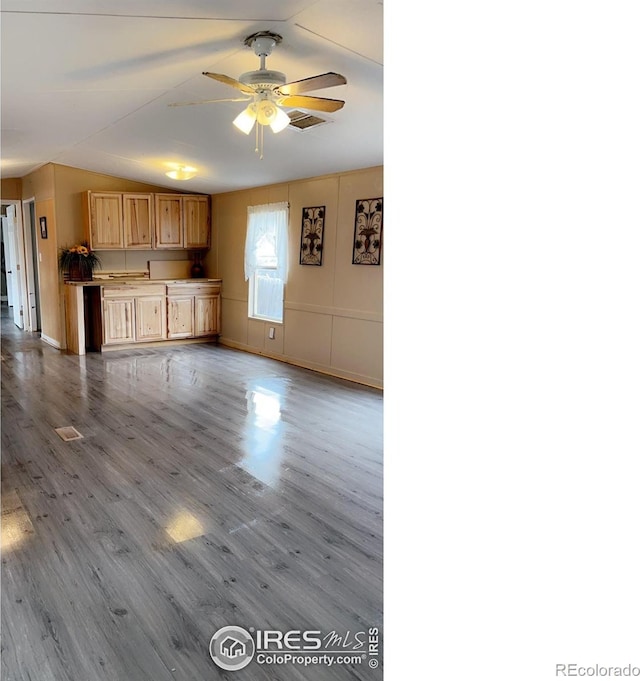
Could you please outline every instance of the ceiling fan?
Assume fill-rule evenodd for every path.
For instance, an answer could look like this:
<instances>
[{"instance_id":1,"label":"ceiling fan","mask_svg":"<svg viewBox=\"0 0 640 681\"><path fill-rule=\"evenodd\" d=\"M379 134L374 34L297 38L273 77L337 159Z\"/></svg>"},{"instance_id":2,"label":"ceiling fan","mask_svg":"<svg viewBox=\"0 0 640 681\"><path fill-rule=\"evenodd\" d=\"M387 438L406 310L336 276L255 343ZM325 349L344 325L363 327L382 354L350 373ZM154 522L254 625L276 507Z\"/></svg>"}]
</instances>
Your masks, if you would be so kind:
<instances>
[{"instance_id":1,"label":"ceiling fan","mask_svg":"<svg viewBox=\"0 0 640 681\"><path fill-rule=\"evenodd\" d=\"M169 106L184 106L226 101L246 101L251 103L233 120L234 125L244 133L249 134L256 123L256 151L262 159L264 127L268 125L275 134L286 128L290 121L289 117L281 107L295 107L326 112L334 112L342 108L346 102L342 100L303 95L307 92L346 84L346 78L338 73L330 72L287 83L285 73L266 69L266 57L270 55L274 47L282 41L282 36L268 31L261 31L248 36L244 41L245 45L253 48L254 52L260 59L260 69L241 74L238 80L223 74L203 72L203 75L239 90L244 96L235 98L216 99L193 102L174 103Z\"/></svg>"}]
</instances>

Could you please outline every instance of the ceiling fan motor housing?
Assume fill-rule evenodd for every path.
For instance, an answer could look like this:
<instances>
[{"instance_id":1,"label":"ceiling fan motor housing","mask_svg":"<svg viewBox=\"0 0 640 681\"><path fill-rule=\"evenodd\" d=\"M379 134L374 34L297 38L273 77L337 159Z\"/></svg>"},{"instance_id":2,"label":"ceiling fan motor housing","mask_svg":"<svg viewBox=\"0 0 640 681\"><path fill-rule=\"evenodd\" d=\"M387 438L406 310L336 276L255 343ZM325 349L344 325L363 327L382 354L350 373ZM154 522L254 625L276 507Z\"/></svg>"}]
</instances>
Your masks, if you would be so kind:
<instances>
[{"instance_id":1,"label":"ceiling fan motor housing","mask_svg":"<svg viewBox=\"0 0 640 681\"><path fill-rule=\"evenodd\" d=\"M257 90L261 89L272 90L286 83L286 77L284 73L265 69L253 71L244 73L239 77L239 81L244 84L248 85Z\"/></svg>"}]
</instances>

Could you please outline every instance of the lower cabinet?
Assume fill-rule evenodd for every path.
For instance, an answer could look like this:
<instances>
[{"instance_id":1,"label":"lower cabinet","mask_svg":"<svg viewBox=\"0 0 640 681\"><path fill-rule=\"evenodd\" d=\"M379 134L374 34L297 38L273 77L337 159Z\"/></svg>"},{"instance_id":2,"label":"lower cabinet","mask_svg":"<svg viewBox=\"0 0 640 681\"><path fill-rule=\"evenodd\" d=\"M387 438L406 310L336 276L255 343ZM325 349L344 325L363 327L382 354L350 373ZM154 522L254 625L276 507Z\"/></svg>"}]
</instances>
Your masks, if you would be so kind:
<instances>
[{"instance_id":1,"label":"lower cabinet","mask_svg":"<svg viewBox=\"0 0 640 681\"><path fill-rule=\"evenodd\" d=\"M135 300L136 334L136 341L141 341L162 340L167 338L167 318L166 295L152 296L137 297Z\"/></svg>"},{"instance_id":2,"label":"lower cabinet","mask_svg":"<svg viewBox=\"0 0 640 681\"><path fill-rule=\"evenodd\" d=\"M193 296L173 295L169 294L168 299L168 338L187 338L194 336L194 300Z\"/></svg>"},{"instance_id":3,"label":"lower cabinet","mask_svg":"<svg viewBox=\"0 0 640 681\"><path fill-rule=\"evenodd\" d=\"M220 333L220 283L206 283L178 282L169 284L126 284L101 287L102 309L102 342L104 346L132 343L216 336Z\"/></svg>"},{"instance_id":4,"label":"lower cabinet","mask_svg":"<svg viewBox=\"0 0 640 681\"><path fill-rule=\"evenodd\" d=\"M167 339L167 323L166 288L164 284L150 285L125 285L109 287L102 287L103 327L103 344L107 345L162 340Z\"/></svg>"},{"instance_id":5,"label":"lower cabinet","mask_svg":"<svg viewBox=\"0 0 640 681\"><path fill-rule=\"evenodd\" d=\"M219 293L201 293L194 297L195 321L194 336L205 336L214 335L219 333Z\"/></svg>"},{"instance_id":6,"label":"lower cabinet","mask_svg":"<svg viewBox=\"0 0 640 681\"><path fill-rule=\"evenodd\" d=\"M218 335L220 331L220 284L210 283L195 284L190 283L167 285L168 315L168 338L202 337Z\"/></svg>"},{"instance_id":7,"label":"lower cabinet","mask_svg":"<svg viewBox=\"0 0 640 681\"><path fill-rule=\"evenodd\" d=\"M127 343L135 342L134 311L134 299L130 297L126 298L105 298L103 301L103 326L104 336L103 340L104 344Z\"/></svg>"}]
</instances>

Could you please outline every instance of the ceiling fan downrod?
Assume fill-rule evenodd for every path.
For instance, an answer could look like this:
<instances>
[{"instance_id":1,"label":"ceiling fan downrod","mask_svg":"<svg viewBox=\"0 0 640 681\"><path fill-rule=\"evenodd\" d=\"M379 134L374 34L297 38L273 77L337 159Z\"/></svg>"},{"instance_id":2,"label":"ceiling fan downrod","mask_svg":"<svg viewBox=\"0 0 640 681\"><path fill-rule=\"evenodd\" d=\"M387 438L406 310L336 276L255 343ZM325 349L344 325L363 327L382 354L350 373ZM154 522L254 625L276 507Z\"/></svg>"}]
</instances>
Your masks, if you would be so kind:
<instances>
[{"instance_id":1,"label":"ceiling fan downrod","mask_svg":"<svg viewBox=\"0 0 640 681\"><path fill-rule=\"evenodd\" d=\"M249 36L244 40L244 44L252 48L254 52L260 59L260 69L263 70L266 68L266 57L270 55L274 47L282 41L282 36L278 34L268 31L260 31Z\"/></svg>"}]
</instances>

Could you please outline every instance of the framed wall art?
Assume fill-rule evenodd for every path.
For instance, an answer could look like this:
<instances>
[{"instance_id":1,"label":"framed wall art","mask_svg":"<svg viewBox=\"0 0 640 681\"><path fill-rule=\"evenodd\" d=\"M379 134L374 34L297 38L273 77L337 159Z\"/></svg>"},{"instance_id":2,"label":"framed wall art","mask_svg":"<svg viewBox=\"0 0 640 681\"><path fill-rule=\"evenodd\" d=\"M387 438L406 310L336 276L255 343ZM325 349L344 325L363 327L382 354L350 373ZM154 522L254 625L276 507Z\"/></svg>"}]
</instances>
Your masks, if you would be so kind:
<instances>
[{"instance_id":1,"label":"framed wall art","mask_svg":"<svg viewBox=\"0 0 640 681\"><path fill-rule=\"evenodd\" d=\"M383 198L378 198L356 200L353 258L352 263L359 265L380 265L382 229L383 223Z\"/></svg>"},{"instance_id":2,"label":"framed wall art","mask_svg":"<svg viewBox=\"0 0 640 681\"><path fill-rule=\"evenodd\" d=\"M324 223L326 206L318 206L316 207L306 207L302 209L301 245L300 252L300 265L322 265Z\"/></svg>"},{"instance_id":3,"label":"framed wall art","mask_svg":"<svg viewBox=\"0 0 640 681\"><path fill-rule=\"evenodd\" d=\"M46 239L48 238L48 234L46 216L45 218L44 216L39 218L40 230L41 237L42 239Z\"/></svg>"}]
</instances>

